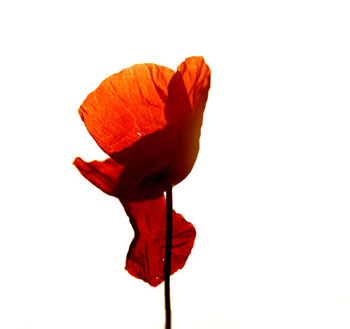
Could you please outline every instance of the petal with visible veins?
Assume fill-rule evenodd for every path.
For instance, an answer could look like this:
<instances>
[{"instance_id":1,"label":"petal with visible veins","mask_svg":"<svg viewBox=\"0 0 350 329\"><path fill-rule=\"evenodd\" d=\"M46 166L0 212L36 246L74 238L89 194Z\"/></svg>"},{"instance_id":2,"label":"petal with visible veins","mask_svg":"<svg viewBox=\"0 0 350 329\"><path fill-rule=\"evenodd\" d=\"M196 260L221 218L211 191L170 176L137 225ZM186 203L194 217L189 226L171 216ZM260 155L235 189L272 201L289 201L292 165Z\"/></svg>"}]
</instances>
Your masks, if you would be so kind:
<instances>
[{"instance_id":1,"label":"petal with visible veins","mask_svg":"<svg viewBox=\"0 0 350 329\"><path fill-rule=\"evenodd\" d=\"M171 78L175 72L169 68L153 64L138 64L112 75L103 81L95 91L89 94L79 109L79 113L89 132L101 148L109 155L120 151L132 145L143 136L151 134L164 128L166 124L164 113L164 108L168 93L167 87Z\"/></svg>"}]
</instances>

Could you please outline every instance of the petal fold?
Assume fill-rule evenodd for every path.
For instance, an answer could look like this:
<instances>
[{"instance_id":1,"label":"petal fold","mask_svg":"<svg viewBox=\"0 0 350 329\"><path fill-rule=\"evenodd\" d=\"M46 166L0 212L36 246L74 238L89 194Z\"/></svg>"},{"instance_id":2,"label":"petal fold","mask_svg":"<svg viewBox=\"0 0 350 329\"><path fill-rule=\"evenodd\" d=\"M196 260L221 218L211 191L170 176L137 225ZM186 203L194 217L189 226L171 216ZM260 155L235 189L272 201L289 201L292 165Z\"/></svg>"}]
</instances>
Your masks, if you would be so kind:
<instances>
[{"instance_id":1,"label":"petal fold","mask_svg":"<svg viewBox=\"0 0 350 329\"><path fill-rule=\"evenodd\" d=\"M98 161L86 162L79 157L77 157L73 163L77 168L82 175L93 184L104 192L112 196L116 196L116 190L118 186L120 179L120 175L123 169L123 167L116 163L113 159L109 158L102 162Z\"/></svg>"},{"instance_id":2,"label":"petal fold","mask_svg":"<svg viewBox=\"0 0 350 329\"><path fill-rule=\"evenodd\" d=\"M165 247L166 225L166 201L163 195L157 199L137 202L127 202L121 201L129 218L135 232L135 236L130 246L126 263L126 270L135 277L143 280L152 286L156 286L164 281L164 267ZM173 227L171 269L171 274L184 267L184 266L193 246L196 234L194 226L185 220L183 216L173 211Z\"/></svg>"},{"instance_id":3,"label":"petal fold","mask_svg":"<svg viewBox=\"0 0 350 329\"><path fill-rule=\"evenodd\" d=\"M209 66L205 62L203 57L189 57L178 68L176 73L170 81L168 89L169 93L165 111L166 118L168 126L176 125L177 129L175 144L172 160L167 172L168 181L174 185L182 181L191 171L196 160L199 150L199 142L204 111L210 86L210 78L211 74Z\"/></svg>"}]
</instances>

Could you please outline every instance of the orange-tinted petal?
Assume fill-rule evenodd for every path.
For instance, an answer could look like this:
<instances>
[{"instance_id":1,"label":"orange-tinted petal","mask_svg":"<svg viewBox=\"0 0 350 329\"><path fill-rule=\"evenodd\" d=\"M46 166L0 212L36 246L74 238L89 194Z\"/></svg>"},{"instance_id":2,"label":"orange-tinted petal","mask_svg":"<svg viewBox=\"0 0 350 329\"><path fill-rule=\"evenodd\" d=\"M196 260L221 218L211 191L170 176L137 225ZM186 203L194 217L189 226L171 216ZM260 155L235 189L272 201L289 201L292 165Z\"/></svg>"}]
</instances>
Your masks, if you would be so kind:
<instances>
[{"instance_id":1,"label":"orange-tinted petal","mask_svg":"<svg viewBox=\"0 0 350 329\"><path fill-rule=\"evenodd\" d=\"M168 93L167 88L170 80L174 73L171 69L153 64L138 64L124 70L105 79L96 90L89 95L80 107L79 112L89 132L104 151L110 155L131 146L143 136L148 135L160 130L165 127L166 121L164 115L164 109Z\"/></svg>"},{"instance_id":2,"label":"orange-tinted petal","mask_svg":"<svg viewBox=\"0 0 350 329\"><path fill-rule=\"evenodd\" d=\"M165 237L166 233L166 202L163 195L157 199L137 202L127 202L121 201L133 227L135 232L135 236L130 246L126 263L126 270L132 275L147 282L152 286L156 286L163 282L164 278ZM183 216L173 211L173 233L172 244L171 267L171 275L184 266L193 246L196 233L193 225L185 220Z\"/></svg>"},{"instance_id":3,"label":"orange-tinted petal","mask_svg":"<svg viewBox=\"0 0 350 329\"><path fill-rule=\"evenodd\" d=\"M176 73L171 80L168 88L169 92L165 112L167 123L170 126L175 125L177 129L175 144L172 161L167 172L167 178L172 184L176 184L183 180L191 171L197 157L199 149L199 141L204 111L210 86L210 70L202 57L192 57L186 59L178 68Z\"/></svg>"},{"instance_id":4,"label":"orange-tinted petal","mask_svg":"<svg viewBox=\"0 0 350 329\"><path fill-rule=\"evenodd\" d=\"M101 189L104 192L115 197L117 188L119 181L120 174L124 168L116 163L113 159L109 158L102 162L98 161L86 162L79 157L77 157L73 163L84 177L97 187Z\"/></svg>"}]
</instances>

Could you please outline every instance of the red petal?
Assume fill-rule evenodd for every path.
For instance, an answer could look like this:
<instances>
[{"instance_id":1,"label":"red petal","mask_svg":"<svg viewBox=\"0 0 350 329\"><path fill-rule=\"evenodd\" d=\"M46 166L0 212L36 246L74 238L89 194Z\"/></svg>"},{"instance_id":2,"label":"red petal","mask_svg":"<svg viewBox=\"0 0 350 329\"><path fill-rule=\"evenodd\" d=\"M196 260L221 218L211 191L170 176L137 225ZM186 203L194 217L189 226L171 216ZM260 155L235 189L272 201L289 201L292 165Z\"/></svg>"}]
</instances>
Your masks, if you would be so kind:
<instances>
[{"instance_id":1,"label":"red petal","mask_svg":"<svg viewBox=\"0 0 350 329\"><path fill-rule=\"evenodd\" d=\"M120 151L132 145L143 136L151 134L165 127L166 123L164 115L164 109L168 93L167 88L169 82L174 73L171 69L153 64L139 64L126 69L105 79L96 90L89 95L80 107L79 112L88 130L101 148L109 155Z\"/></svg>"},{"instance_id":2,"label":"red petal","mask_svg":"<svg viewBox=\"0 0 350 329\"><path fill-rule=\"evenodd\" d=\"M166 202L164 196L155 200L151 200L136 202L122 202L128 216L135 232L135 237L130 246L127 257L126 270L132 275L147 282L152 286L156 286L163 282L164 278L165 237L166 233ZM193 225L185 220L183 216L173 211L173 230L171 268L171 275L184 266L193 246L196 233Z\"/></svg>"},{"instance_id":3,"label":"red petal","mask_svg":"<svg viewBox=\"0 0 350 329\"><path fill-rule=\"evenodd\" d=\"M116 193L116 189L118 185L119 181L120 174L123 168L123 167L116 163L113 159L109 158L102 162L97 161L93 161L88 163L77 157L73 163L84 177L104 192L115 197Z\"/></svg>"},{"instance_id":4,"label":"red petal","mask_svg":"<svg viewBox=\"0 0 350 329\"><path fill-rule=\"evenodd\" d=\"M177 125L177 132L175 144L175 148L173 155L173 159L167 173L167 178L171 183L176 184L183 180L191 171L197 157L199 149L199 141L204 111L210 86L210 70L202 57L192 57L186 59L178 68L176 73L171 80L168 88L169 92L168 99L166 106L166 119L169 126L173 125Z\"/></svg>"},{"instance_id":5,"label":"red petal","mask_svg":"<svg viewBox=\"0 0 350 329\"><path fill-rule=\"evenodd\" d=\"M163 194L163 188L155 177L151 177L145 180L136 187L135 179L131 176L129 182L125 177L124 173L129 171L125 170L124 166L117 163L111 158L109 158L102 162L98 161L86 162L77 156L73 163L84 177L97 187L101 189L104 192L110 195L130 201L145 200L152 198L157 198Z\"/></svg>"}]
</instances>

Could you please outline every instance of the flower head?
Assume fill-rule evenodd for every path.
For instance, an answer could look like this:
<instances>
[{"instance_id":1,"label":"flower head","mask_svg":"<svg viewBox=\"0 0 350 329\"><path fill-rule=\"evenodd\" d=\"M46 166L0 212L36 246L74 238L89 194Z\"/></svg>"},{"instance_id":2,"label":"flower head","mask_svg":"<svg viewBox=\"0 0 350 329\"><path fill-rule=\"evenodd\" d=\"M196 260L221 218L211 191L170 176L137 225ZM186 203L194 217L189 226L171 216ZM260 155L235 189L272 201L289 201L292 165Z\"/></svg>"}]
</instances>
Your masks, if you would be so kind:
<instances>
[{"instance_id":1,"label":"flower head","mask_svg":"<svg viewBox=\"0 0 350 329\"><path fill-rule=\"evenodd\" d=\"M210 70L202 57L189 57L179 66L176 73L169 68L153 64L143 64L135 65L109 77L101 83L99 87L87 97L79 109L79 113L89 132L109 158L102 162L94 161L88 163L79 158L75 159L74 164L85 178L106 193L120 199L135 231L135 237L130 247L127 257L126 268L130 274L155 286L163 281L165 238L165 199L163 194L167 187L175 185L182 181L191 171L199 151L199 140L204 110L210 85ZM173 229L171 274L183 267L192 249L196 233L194 227L179 214L173 212Z\"/></svg>"}]
</instances>

